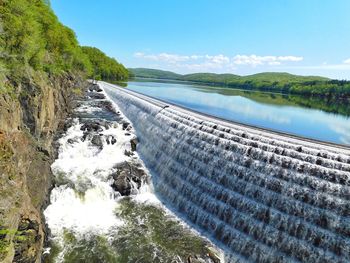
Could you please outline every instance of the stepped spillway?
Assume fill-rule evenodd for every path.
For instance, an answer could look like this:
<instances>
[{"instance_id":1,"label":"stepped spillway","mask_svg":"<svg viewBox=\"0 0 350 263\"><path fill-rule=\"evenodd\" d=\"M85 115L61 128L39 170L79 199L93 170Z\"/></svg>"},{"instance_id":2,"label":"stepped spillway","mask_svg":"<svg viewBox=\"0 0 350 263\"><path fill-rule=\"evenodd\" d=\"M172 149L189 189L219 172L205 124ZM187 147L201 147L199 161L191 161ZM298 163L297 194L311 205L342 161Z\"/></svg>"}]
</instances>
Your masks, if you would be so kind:
<instances>
[{"instance_id":1,"label":"stepped spillway","mask_svg":"<svg viewBox=\"0 0 350 263\"><path fill-rule=\"evenodd\" d=\"M180 108L100 81L109 98L114 101L133 124L140 142L137 147L138 152L152 173L152 178L155 189L161 199L189 221L203 231L213 240L220 244L227 252L230 262L350 262L350 150L346 147L309 140L228 122Z\"/></svg>"}]
</instances>

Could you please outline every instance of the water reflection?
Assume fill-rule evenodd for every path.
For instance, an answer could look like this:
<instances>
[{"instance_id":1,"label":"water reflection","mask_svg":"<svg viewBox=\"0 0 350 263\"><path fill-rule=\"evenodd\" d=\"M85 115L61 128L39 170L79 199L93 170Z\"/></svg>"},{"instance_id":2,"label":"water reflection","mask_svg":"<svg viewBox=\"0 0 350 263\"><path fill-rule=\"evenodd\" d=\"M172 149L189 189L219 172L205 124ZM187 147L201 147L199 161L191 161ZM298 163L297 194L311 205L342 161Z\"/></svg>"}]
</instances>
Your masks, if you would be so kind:
<instances>
[{"instance_id":1,"label":"water reflection","mask_svg":"<svg viewBox=\"0 0 350 263\"><path fill-rule=\"evenodd\" d=\"M136 81L128 82L127 88L138 92L164 100L195 110L230 120L271 129L290 133L321 140L350 145L350 112L349 101L327 101L326 99L314 98L307 98L299 96L262 92L238 90L237 89L202 86L184 82Z\"/></svg>"}]
</instances>

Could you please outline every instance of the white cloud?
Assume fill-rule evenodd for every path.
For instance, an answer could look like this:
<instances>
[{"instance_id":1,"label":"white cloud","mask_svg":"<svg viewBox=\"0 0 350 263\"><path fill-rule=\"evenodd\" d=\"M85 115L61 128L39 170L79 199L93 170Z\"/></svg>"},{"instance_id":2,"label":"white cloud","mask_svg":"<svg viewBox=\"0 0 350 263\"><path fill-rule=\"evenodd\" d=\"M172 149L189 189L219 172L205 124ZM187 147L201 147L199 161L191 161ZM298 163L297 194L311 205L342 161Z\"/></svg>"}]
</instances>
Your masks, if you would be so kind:
<instances>
[{"instance_id":1,"label":"white cloud","mask_svg":"<svg viewBox=\"0 0 350 263\"><path fill-rule=\"evenodd\" d=\"M188 61L204 60L207 62L218 64L222 64L229 63L230 61L229 57L225 56L221 54L212 56L210 55L204 55L206 56L200 55L182 55L165 53L153 54L145 54L142 52L136 52L133 57L156 61L162 61L172 63Z\"/></svg>"},{"instance_id":2,"label":"white cloud","mask_svg":"<svg viewBox=\"0 0 350 263\"><path fill-rule=\"evenodd\" d=\"M303 60L303 57L291 56L267 56L247 55L236 55L233 59L233 63L237 65L249 65L255 67L261 65L269 65L273 66L280 65L284 62L298 62Z\"/></svg>"},{"instance_id":3,"label":"white cloud","mask_svg":"<svg viewBox=\"0 0 350 263\"><path fill-rule=\"evenodd\" d=\"M134 52L134 57L138 58L142 58L155 61L162 61L170 63L175 63L180 62L187 61L191 59L195 59L196 57L195 55L191 56L186 56L174 54L164 53L156 54L152 54L148 55L141 52L136 52L135 54Z\"/></svg>"},{"instance_id":4,"label":"white cloud","mask_svg":"<svg viewBox=\"0 0 350 263\"><path fill-rule=\"evenodd\" d=\"M217 70L227 68L232 70L232 65L230 65L230 58L222 54L216 55L195 55L197 54L189 55L182 55L166 53L152 54L146 54L142 52L134 52L134 57L147 60L166 63L166 64L171 65L177 68L190 70L191 71L196 71Z\"/></svg>"},{"instance_id":5,"label":"white cloud","mask_svg":"<svg viewBox=\"0 0 350 263\"><path fill-rule=\"evenodd\" d=\"M203 56L197 55L191 55L190 58L194 60L197 60L203 58Z\"/></svg>"},{"instance_id":6,"label":"white cloud","mask_svg":"<svg viewBox=\"0 0 350 263\"><path fill-rule=\"evenodd\" d=\"M209 71L221 73L226 72L232 72L240 68L238 66L249 66L253 67L262 66L267 66L276 67L289 62L298 62L303 60L303 57L293 56L268 56L246 55L237 55L231 58L223 54L211 55L207 54L203 55L194 54L190 55L183 55L167 53L149 54L141 52L134 53L134 57L146 61L151 61L156 62L159 66L170 70L174 69L178 69L183 72L207 72Z\"/></svg>"},{"instance_id":7,"label":"white cloud","mask_svg":"<svg viewBox=\"0 0 350 263\"><path fill-rule=\"evenodd\" d=\"M206 59L211 62L217 64L226 64L230 62L230 61L229 57L225 56L221 54L213 56L207 55L205 57Z\"/></svg>"},{"instance_id":8,"label":"white cloud","mask_svg":"<svg viewBox=\"0 0 350 263\"><path fill-rule=\"evenodd\" d=\"M345 64L350 64L350 58L349 58L345 60L342 62Z\"/></svg>"}]
</instances>

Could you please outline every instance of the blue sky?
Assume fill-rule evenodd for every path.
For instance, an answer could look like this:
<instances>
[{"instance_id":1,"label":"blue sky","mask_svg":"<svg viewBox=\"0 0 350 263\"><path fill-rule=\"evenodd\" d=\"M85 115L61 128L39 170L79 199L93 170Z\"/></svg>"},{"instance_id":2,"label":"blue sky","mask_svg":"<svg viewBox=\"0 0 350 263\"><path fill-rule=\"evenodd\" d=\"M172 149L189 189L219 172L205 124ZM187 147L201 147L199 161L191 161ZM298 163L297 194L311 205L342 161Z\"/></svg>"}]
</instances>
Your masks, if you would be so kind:
<instances>
[{"instance_id":1,"label":"blue sky","mask_svg":"<svg viewBox=\"0 0 350 263\"><path fill-rule=\"evenodd\" d=\"M350 0L225 0L142 0L51 0L52 7L61 21L76 32L79 42L83 45L96 46L128 67L149 67L170 70L181 73L203 72L232 73L243 75L266 71L279 71L305 75L320 75L329 77L350 79Z\"/></svg>"}]
</instances>

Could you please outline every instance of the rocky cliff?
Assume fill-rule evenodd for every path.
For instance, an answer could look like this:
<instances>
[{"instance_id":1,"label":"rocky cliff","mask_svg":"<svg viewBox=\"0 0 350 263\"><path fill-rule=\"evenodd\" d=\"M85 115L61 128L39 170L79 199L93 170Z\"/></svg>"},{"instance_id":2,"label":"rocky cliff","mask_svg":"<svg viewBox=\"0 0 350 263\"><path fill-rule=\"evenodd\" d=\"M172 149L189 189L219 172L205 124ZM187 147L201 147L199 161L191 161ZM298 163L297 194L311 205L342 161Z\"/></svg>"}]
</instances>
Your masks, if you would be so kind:
<instances>
[{"instance_id":1,"label":"rocky cliff","mask_svg":"<svg viewBox=\"0 0 350 263\"><path fill-rule=\"evenodd\" d=\"M70 111L72 104L72 99L80 90L84 84L81 78L67 74L58 77L35 80L28 79L13 87L16 92L10 93L0 93L0 227L0 262L40 262L45 236L45 225L42 218L42 210L48 202L48 194L52 184L50 166L55 154L55 150L52 144L54 138L63 122L61 122Z\"/></svg>"}]
</instances>

